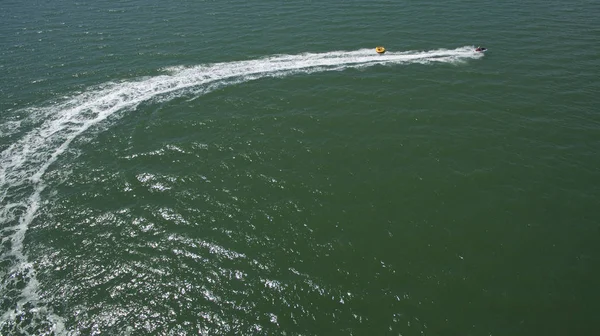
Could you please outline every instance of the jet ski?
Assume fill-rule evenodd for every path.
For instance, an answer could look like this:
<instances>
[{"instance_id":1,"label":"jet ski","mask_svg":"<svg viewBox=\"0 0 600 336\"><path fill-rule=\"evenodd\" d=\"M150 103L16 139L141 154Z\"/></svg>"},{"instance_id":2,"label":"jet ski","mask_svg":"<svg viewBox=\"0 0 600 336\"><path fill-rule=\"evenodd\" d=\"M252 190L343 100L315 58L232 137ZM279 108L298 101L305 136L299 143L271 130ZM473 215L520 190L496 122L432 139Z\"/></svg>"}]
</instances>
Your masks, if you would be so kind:
<instances>
[{"instance_id":1,"label":"jet ski","mask_svg":"<svg viewBox=\"0 0 600 336\"><path fill-rule=\"evenodd\" d=\"M477 52L484 52L488 49L483 47L482 47L478 47L474 50Z\"/></svg>"}]
</instances>

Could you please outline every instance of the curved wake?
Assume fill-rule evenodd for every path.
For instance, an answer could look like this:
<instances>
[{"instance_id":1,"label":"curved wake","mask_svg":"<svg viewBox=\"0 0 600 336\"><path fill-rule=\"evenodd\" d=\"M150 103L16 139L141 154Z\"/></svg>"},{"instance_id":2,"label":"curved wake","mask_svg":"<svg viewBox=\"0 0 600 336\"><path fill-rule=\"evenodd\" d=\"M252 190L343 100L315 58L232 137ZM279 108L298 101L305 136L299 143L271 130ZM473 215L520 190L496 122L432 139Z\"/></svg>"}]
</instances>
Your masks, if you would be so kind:
<instances>
[{"instance_id":1,"label":"curved wake","mask_svg":"<svg viewBox=\"0 0 600 336\"><path fill-rule=\"evenodd\" d=\"M165 101L188 94L200 95L219 87L266 77L279 77L302 73L333 71L377 65L405 64L454 63L481 58L484 54L474 52L474 47L467 46L451 50L443 49L427 51L389 52L383 55L376 54L372 49L291 55L276 55L259 59L203 65L186 68L168 68L165 75L131 81L104 84L50 106L20 110L39 125L14 142L0 154L0 235L2 242L0 292L4 298L1 306L6 309L0 320L0 332L16 330L23 333L28 325L36 324L49 333L65 333L62 319L45 310L43 303L39 302L38 287L34 267L29 263L23 250L23 242L27 229L34 219L41 202L41 194L45 187L43 177L48 169L69 147L72 141L91 127L103 121L118 111L135 109L139 103L155 100ZM8 122L0 125L0 130L9 130L9 135L20 127L13 122Z\"/></svg>"}]
</instances>

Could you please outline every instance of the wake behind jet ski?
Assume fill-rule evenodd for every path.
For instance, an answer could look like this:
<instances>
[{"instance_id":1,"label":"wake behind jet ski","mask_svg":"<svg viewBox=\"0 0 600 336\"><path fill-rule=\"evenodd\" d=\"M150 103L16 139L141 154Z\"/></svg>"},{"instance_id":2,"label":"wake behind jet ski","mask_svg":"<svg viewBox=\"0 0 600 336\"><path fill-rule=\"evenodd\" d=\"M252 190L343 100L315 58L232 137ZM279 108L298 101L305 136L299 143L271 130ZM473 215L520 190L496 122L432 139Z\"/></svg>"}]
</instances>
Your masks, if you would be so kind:
<instances>
[{"instance_id":1,"label":"wake behind jet ski","mask_svg":"<svg viewBox=\"0 0 600 336\"><path fill-rule=\"evenodd\" d=\"M483 47L482 47L478 47L474 50L477 52L484 52L488 49Z\"/></svg>"}]
</instances>

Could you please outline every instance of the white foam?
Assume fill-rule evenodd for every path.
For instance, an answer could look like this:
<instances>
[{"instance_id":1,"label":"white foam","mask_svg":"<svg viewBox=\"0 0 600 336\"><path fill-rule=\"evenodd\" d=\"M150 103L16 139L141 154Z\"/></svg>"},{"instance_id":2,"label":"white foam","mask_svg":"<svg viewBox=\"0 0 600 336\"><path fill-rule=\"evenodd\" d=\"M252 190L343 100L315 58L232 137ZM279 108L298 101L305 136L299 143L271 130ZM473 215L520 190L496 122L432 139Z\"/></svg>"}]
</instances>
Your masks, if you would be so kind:
<instances>
[{"instance_id":1,"label":"white foam","mask_svg":"<svg viewBox=\"0 0 600 336\"><path fill-rule=\"evenodd\" d=\"M0 138L11 135L14 133L16 133L21 125L21 121L8 121L0 125Z\"/></svg>"},{"instance_id":2,"label":"white foam","mask_svg":"<svg viewBox=\"0 0 600 336\"><path fill-rule=\"evenodd\" d=\"M41 195L45 187L43 177L52 164L68 149L73 140L93 126L102 122L119 111L134 110L140 103L154 100L165 101L186 95L199 95L223 86L268 77L280 77L294 74L333 71L377 65L405 64L412 63L428 64L433 62L454 63L483 57L483 53L475 53L473 45L450 50L442 49L426 51L388 52L383 55L376 54L372 48L353 51L337 51L322 53L307 53L295 55L278 55L252 60L219 63L189 67L171 67L163 69L166 74L134 81L111 82L98 86L45 107L20 110L19 114L28 116L36 127L13 143L0 154L0 223L2 240L10 239L12 244L8 255L1 258L12 258L16 261L9 271L9 276L26 273L29 278L26 287L21 291L16 310L26 303L38 303L38 287L33 266L29 265L23 251L23 241L27 230L34 219L41 202ZM54 326L54 330L64 334L64 322L58 317L48 312L47 318ZM8 122L0 125L0 130L6 134L15 134L20 124ZM2 315L0 326L11 321L14 314L10 310ZM4 295L7 283L0 283L0 292Z\"/></svg>"}]
</instances>

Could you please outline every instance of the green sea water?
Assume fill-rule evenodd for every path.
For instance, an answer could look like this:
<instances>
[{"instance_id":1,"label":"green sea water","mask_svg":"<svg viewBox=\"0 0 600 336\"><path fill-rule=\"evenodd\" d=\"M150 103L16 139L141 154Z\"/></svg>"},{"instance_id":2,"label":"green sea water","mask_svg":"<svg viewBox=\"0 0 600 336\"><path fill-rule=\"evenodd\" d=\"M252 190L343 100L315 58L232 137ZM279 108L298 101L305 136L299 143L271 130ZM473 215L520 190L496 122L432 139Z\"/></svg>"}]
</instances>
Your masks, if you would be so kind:
<instances>
[{"instance_id":1,"label":"green sea water","mask_svg":"<svg viewBox=\"0 0 600 336\"><path fill-rule=\"evenodd\" d=\"M600 46L600 4L596 1L296 1L103 1L1 1L0 12L0 335L593 335L598 333L600 236ZM387 47L384 56L373 52L378 44ZM490 48L485 54L473 52L478 45Z\"/></svg>"}]
</instances>

